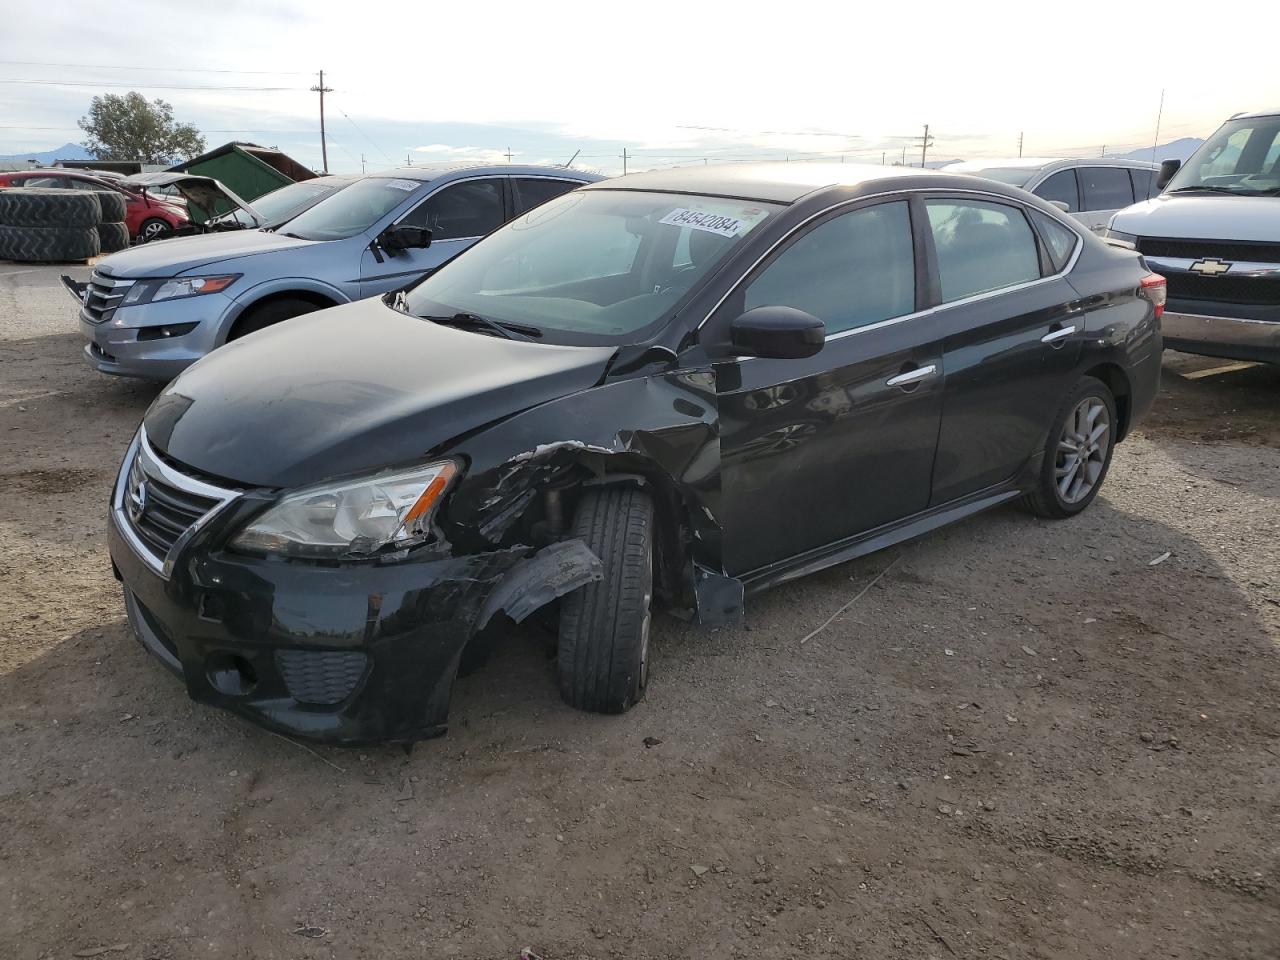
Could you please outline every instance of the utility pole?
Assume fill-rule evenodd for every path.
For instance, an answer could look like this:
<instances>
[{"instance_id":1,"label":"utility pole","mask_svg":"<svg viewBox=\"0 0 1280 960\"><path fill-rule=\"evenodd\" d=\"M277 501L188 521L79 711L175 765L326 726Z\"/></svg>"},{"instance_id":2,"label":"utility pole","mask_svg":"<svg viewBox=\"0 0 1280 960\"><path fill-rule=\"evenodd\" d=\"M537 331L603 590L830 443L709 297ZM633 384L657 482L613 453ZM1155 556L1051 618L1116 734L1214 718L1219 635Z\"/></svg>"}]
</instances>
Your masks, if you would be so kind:
<instances>
[{"instance_id":1,"label":"utility pole","mask_svg":"<svg viewBox=\"0 0 1280 960\"><path fill-rule=\"evenodd\" d=\"M508 163L512 162L513 154L508 145L505 155Z\"/></svg>"},{"instance_id":2,"label":"utility pole","mask_svg":"<svg viewBox=\"0 0 1280 960\"><path fill-rule=\"evenodd\" d=\"M902 152L902 160L901 165L906 167L906 155L907 147L904 145Z\"/></svg>"},{"instance_id":3,"label":"utility pole","mask_svg":"<svg viewBox=\"0 0 1280 960\"><path fill-rule=\"evenodd\" d=\"M319 84L310 88L311 92L318 92L319 96L320 116L320 126L322 150L323 171L327 175L329 171L327 160L327 146L325 128L324 99L325 93L332 92L332 88L327 88L324 83L324 70L319 70Z\"/></svg>"},{"instance_id":4,"label":"utility pole","mask_svg":"<svg viewBox=\"0 0 1280 960\"><path fill-rule=\"evenodd\" d=\"M1106 146L1104 143L1101 148L1100 154L1100 158L1105 157Z\"/></svg>"},{"instance_id":5,"label":"utility pole","mask_svg":"<svg viewBox=\"0 0 1280 960\"><path fill-rule=\"evenodd\" d=\"M623 167L623 176L627 175L627 150L624 145L621 156Z\"/></svg>"},{"instance_id":6,"label":"utility pole","mask_svg":"<svg viewBox=\"0 0 1280 960\"><path fill-rule=\"evenodd\" d=\"M882 151L882 158L881 165L885 165L886 159L886 152L888 151Z\"/></svg>"},{"instance_id":7,"label":"utility pole","mask_svg":"<svg viewBox=\"0 0 1280 960\"><path fill-rule=\"evenodd\" d=\"M920 139L921 141L921 169L925 167L927 156L927 149L932 144L933 138L930 137L929 130L929 124L924 124L924 130L923 135Z\"/></svg>"},{"instance_id":8,"label":"utility pole","mask_svg":"<svg viewBox=\"0 0 1280 960\"><path fill-rule=\"evenodd\" d=\"M364 153L361 154L362 175L364 175L365 171L366 162Z\"/></svg>"},{"instance_id":9,"label":"utility pole","mask_svg":"<svg viewBox=\"0 0 1280 960\"><path fill-rule=\"evenodd\" d=\"M1023 155L1023 147L1024 133L1020 132L1018 140L1018 156L1020 159Z\"/></svg>"}]
</instances>

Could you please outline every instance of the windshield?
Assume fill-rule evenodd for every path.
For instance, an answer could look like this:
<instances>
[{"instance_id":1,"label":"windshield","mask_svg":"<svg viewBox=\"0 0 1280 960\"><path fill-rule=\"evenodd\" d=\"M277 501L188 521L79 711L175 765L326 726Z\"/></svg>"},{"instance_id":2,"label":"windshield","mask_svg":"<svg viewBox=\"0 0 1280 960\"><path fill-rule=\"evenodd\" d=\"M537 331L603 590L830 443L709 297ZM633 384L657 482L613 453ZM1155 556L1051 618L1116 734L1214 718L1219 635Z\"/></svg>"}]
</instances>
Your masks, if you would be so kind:
<instances>
[{"instance_id":1,"label":"windshield","mask_svg":"<svg viewBox=\"0 0 1280 960\"><path fill-rule=\"evenodd\" d=\"M664 319L681 298L776 210L775 204L708 197L593 189L565 194L511 222L417 285L407 296L406 309L416 316L448 318L467 313L536 330L557 343L600 344L632 341Z\"/></svg>"},{"instance_id":2,"label":"windshield","mask_svg":"<svg viewBox=\"0 0 1280 960\"><path fill-rule=\"evenodd\" d=\"M369 178L356 182L321 201L289 222L285 233L304 239L322 241L345 239L364 232L405 201L415 191L425 185L423 181L409 179Z\"/></svg>"},{"instance_id":3,"label":"windshield","mask_svg":"<svg viewBox=\"0 0 1280 960\"><path fill-rule=\"evenodd\" d=\"M287 185L262 196L251 202L254 209L265 222L276 221L288 216L307 204L328 193L333 189L328 183L310 181Z\"/></svg>"},{"instance_id":4,"label":"windshield","mask_svg":"<svg viewBox=\"0 0 1280 960\"><path fill-rule=\"evenodd\" d=\"M1024 186L1039 169L1034 167L1004 167L970 168L950 167L944 172L956 172L988 179L1005 184L1020 187Z\"/></svg>"},{"instance_id":5,"label":"windshield","mask_svg":"<svg viewBox=\"0 0 1280 960\"><path fill-rule=\"evenodd\" d=\"M1227 121L1211 138L1201 145L1168 185L1166 193L1184 190L1201 190L1226 191L1247 195L1280 194L1280 115Z\"/></svg>"}]
</instances>

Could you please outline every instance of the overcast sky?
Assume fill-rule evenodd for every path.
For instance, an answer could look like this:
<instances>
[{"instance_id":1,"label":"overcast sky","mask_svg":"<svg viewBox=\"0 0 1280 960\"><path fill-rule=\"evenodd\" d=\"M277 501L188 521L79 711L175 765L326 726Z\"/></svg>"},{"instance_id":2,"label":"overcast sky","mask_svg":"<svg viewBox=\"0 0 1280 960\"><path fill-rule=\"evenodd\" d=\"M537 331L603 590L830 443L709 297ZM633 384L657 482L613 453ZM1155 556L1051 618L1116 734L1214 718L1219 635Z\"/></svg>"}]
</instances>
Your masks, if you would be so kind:
<instances>
[{"instance_id":1,"label":"overcast sky","mask_svg":"<svg viewBox=\"0 0 1280 960\"><path fill-rule=\"evenodd\" d=\"M1206 135L1233 111L1280 106L1280 76L1275 57L1276 0L1248 0L1184 13L1180 4L1085 0L1051 4L989 2L862 4L801 0L769 3L648 0L630 4L435 3L238 0L185 4L147 0L58 0L54 4L2 0L0 18L0 154L46 149L83 138L76 125L94 94L134 90L172 102L178 118L199 125L211 146L236 138L278 146L312 167L320 164L317 95L308 91L322 67L328 87L329 165L335 173L413 161L512 154L517 161L563 162L580 149L579 163L614 174L626 146L633 170L697 159L830 158L920 158L913 140L929 122L937 158L1016 155L1020 132L1026 155L1091 155L1151 145L1162 88L1166 96L1160 140Z\"/></svg>"}]
</instances>

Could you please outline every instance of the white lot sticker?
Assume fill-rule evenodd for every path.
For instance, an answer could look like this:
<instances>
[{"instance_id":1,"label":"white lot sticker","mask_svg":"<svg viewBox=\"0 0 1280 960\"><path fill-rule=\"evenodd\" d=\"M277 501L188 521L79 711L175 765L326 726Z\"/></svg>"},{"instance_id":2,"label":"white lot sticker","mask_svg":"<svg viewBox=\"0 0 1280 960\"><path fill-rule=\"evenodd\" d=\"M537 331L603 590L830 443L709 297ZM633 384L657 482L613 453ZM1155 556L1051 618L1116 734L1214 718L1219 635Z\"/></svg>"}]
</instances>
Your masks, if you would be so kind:
<instances>
[{"instance_id":1,"label":"white lot sticker","mask_svg":"<svg viewBox=\"0 0 1280 960\"><path fill-rule=\"evenodd\" d=\"M420 181L404 179L389 179L384 181L386 185L404 191L411 191L415 189L420 185Z\"/></svg>"},{"instance_id":2,"label":"white lot sticker","mask_svg":"<svg viewBox=\"0 0 1280 960\"><path fill-rule=\"evenodd\" d=\"M670 225L685 226L731 238L747 231L761 218L761 214L752 219L686 208L677 208L661 219L660 223Z\"/></svg>"}]
</instances>

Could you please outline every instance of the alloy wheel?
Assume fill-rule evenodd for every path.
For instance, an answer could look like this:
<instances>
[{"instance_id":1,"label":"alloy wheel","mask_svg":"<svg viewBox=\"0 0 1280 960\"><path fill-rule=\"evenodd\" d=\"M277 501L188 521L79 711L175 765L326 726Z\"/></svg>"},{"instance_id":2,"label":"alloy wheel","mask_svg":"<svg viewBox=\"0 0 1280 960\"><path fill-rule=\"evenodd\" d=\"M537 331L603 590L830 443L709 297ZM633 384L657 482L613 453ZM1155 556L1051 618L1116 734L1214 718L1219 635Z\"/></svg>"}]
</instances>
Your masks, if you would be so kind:
<instances>
[{"instance_id":1,"label":"alloy wheel","mask_svg":"<svg viewBox=\"0 0 1280 960\"><path fill-rule=\"evenodd\" d=\"M1086 396L1065 420L1058 442L1054 476L1058 495L1065 504L1076 504L1088 497L1098 484L1106 464L1110 441L1110 417L1106 404L1097 396Z\"/></svg>"}]
</instances>

